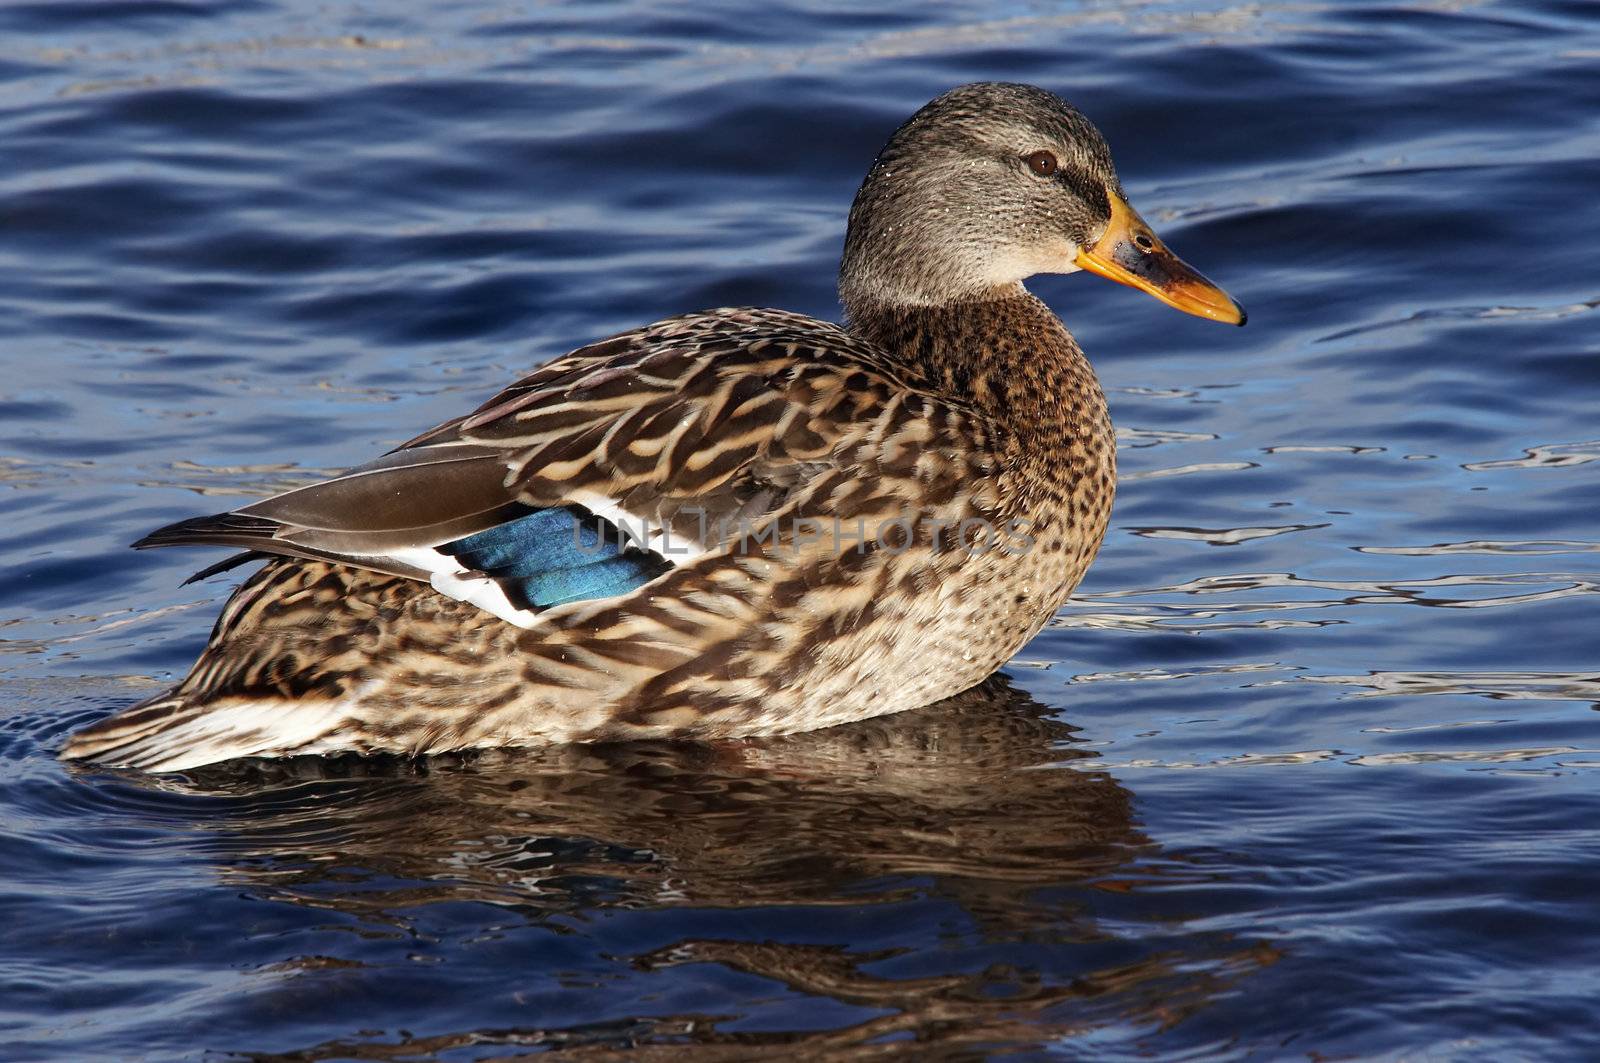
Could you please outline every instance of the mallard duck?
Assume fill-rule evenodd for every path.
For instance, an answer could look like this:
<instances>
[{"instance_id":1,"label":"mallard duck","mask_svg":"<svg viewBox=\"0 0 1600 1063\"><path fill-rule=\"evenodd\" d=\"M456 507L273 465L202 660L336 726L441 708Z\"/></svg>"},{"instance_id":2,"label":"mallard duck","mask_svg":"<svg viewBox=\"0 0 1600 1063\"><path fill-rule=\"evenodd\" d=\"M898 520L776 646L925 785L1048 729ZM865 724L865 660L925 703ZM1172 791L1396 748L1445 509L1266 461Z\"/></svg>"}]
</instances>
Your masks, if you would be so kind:
<instances>
[{"instance_id":1,"label":"mallard duck","mask_svg":"<svg viewBox=\"0 0 1600 1063\"><path fill-rule=\"evenodd\" d=\"M1243 309L1170 252L1127 202L1102 135L1079 111L1048 91L1020 84L977 83L950 90L921 108L890 137L854 197L838 280L844 325L776 309L719 309L667 319L582 347L532 372L479 407L341 475L221 514L185 520L149 534L134 546L222 545L248 551L201 574L266 557L228 601L197 664L176 688L74 734L62 756L158 772L228 759L355 751L420 755L478 747L663 738L718 739L812 730L927 705L971 687L1002 666L1070 595L1100 547L1115 491L1115 443L1104 397L1089 362L1055 314L1022 286L1030 275L1090 270L1202 317L1243 325Z\"/></svg>"}]
</instances>

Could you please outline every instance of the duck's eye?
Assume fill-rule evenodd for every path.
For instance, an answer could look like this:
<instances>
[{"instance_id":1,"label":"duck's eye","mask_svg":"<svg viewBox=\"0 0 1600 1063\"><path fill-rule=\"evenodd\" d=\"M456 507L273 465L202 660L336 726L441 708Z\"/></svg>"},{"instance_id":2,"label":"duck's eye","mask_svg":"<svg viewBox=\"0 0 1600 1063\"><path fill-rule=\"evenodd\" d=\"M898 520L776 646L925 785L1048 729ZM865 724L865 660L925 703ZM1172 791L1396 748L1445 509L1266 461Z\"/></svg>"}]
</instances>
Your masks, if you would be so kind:
<instances>
[{"instance_id":1,"label":"duck's eye","mask_svg":"<svg viewBox=\"0 0 1600 1063\"><path fill-rule=\"evenodd\" d=\"M1048 177L1054 175L1058 168L1058 162L1054 154L1046 150L1039 150L1026 156L1026 161L1032 172L1041 177Z\"/></svg>"}]
</instances>

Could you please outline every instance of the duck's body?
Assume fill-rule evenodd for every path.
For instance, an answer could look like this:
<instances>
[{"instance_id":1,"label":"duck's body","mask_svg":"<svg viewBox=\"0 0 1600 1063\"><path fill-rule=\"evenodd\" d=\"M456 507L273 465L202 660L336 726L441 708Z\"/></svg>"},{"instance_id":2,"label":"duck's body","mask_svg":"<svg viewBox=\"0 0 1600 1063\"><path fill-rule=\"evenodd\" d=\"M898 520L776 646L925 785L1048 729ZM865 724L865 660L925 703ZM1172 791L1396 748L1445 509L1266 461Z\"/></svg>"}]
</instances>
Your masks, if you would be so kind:
<instances>
[{"instance_id":1,"label":"duck's body","mask_svg":"<svg viewBox=\"0 0 1600 1063\"><path fill-rule=\"evenodd\" d=\"M974 93L1052 101L1064 116L1091 126L1049 94L1014 86L968 86L934 102L895 136L856 200L843 278L846 327L775 310L721 310L671 319L578 350L518 382L479 409L341 477L211 518L180 522L140 544L220 543L278 555L234 593L193 671L175 690L75 735L62 755L169 771L234 757L358 750L427 753L472 747L655 737L731 737L808 730L925 705L968 688L996 670L1041 627L1081 579L1104 536L1114 488L1114 441L1104 398L1084 355L1051 311L1021 288L1016 254L941 279L936 261L875 268L885 238L872 203L909 194L894 178L895 151L928 144L919 120L941 135L971 119ZM1099 229L1070 242L1075 253L1118 223L1114 206Z\"/></svg>"}]
</instances>

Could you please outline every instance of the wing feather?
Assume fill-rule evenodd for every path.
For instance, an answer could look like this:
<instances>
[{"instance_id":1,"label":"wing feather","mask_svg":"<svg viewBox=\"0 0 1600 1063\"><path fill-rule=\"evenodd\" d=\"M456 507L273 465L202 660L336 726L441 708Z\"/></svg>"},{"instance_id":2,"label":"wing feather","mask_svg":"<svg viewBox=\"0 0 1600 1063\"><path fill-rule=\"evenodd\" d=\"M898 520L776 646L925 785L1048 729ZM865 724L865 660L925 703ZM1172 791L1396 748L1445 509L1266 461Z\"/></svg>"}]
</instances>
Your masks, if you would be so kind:
<instances>
[{"instance_id":1,"label":"wing feather","mask_svg":"<svg viewBox=\"0 0 1600 1063\"><path fill-rule=\"evenodd\" d=\"M704 531L710 521L758 521L777 511L824 470L860 459L859 448L870 432L880 440L907 409L895 399L919 382L837 326L776 310L722 310L670 319L574 351L520 379L474 411L422 434L392 452L340 475L221 514L178 522L141 539L137 547L206 544L343 563L420 580L522 624L529 619L517 593L541 605L573 587L624 593L633 588L622 564L577 578L551 561L546 575L496 555L499 578L524 580L509 596L486 592L479 572L459 565L471 552L450 547L538 511L579 505L608 520L645 526L645 544L671 567L716 549Z\"/></svg>"}]
</instances>

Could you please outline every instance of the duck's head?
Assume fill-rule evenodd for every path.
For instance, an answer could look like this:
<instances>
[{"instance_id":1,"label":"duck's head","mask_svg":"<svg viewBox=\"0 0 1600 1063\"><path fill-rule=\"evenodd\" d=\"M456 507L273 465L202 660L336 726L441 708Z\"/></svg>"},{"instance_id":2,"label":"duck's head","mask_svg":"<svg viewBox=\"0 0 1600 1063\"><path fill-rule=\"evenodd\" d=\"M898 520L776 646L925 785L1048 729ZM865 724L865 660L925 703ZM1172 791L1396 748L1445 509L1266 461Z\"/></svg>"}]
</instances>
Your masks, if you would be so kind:
<instances>
[{"instance_id":1,"label":"duck's head","mask_svg":"<svg viewBox=\"0 0 1600 1063\"><path fill-rule=\"evenodd\" d=\"M1246 313L1219 288L1174 255L1126 200L1102 134L1078 110L1048 91L1019 83L976 83L955 88L925 105L894 133L878 157L853 201L841 270L840 291L847 310L872 306L931 306L1004 296L1032 274L1091 271L1148 293L1187 313L1241 326Z\"/></svg>"}]
</instances>

